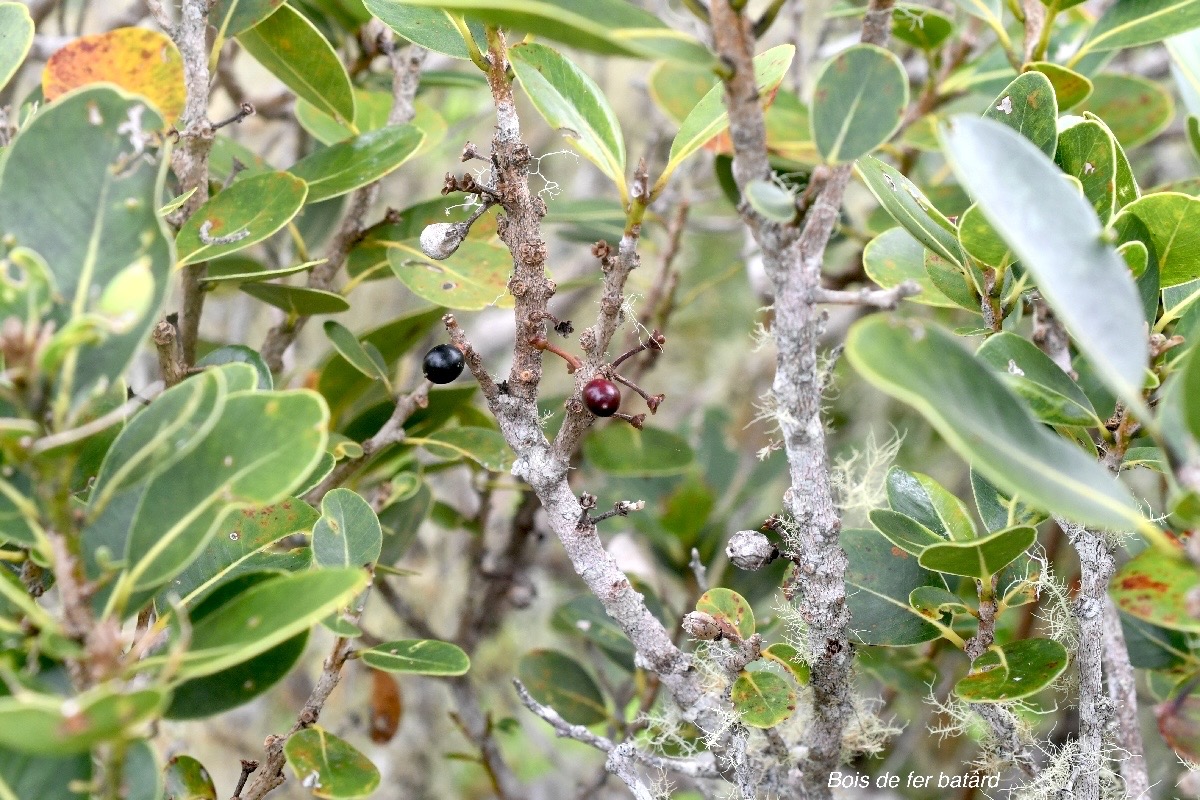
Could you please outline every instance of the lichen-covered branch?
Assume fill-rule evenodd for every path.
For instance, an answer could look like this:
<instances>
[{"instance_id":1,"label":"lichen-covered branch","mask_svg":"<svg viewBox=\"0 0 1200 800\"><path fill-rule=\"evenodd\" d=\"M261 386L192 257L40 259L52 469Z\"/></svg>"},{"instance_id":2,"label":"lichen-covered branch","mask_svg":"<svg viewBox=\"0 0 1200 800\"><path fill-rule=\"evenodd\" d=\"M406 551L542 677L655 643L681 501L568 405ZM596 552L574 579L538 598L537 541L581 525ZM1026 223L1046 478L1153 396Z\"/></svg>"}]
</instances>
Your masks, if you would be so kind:
<instances>
[{"instance_id":1,"label":"lichen-covered branch","mask_svg":"<svg viewBox=\"0 0 1200 800\"><path fill-rule=\"evenodd\" d=\"M772 333L779 352L772 396L789 465L791 484L784 497L785 507L798 524L800 549L798 563L801 576L796 603L809 631L812 698L811 723L803 736L810 760L804 768L803 791L810 797L828 797L827 776L838 767L842 752L843 734L851 710L850 671L854 653L846 631L849 619L845 585L846 557L839 544L840 520L833 498L823 422L817 352L826 319L814 303L826 247L834 230L844 192L850 177L849 164L813 175L819 188L807 209L802 227L766 220L744 203L738 208L761 249L774 294L774 322ZM753 66L755 44L751 21L727 0L712 0L710 11L716 50L733 72L724 82L734 156L733 174L742 191L751 181L771 178L764 118ZM883 46L889 38L892 13L892 0L872 0L863 23L862 41Z\"/></svg>"}]
</instances>

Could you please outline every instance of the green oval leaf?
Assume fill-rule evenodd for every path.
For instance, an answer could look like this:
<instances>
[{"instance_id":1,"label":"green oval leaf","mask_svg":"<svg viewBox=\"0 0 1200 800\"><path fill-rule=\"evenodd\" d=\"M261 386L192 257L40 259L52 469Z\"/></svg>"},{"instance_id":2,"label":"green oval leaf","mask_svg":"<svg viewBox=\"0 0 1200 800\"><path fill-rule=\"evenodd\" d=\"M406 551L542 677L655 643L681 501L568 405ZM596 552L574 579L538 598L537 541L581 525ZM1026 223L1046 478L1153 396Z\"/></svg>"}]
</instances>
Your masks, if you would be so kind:
<instances>
[{"instance_id":1,"label":"green oval leaf","mask_svg":"<svg viewBox=\"0 0 1200 800\"><path fill-rule=\"evenodd\" d=\"M746 186L745 199L753 209L766 218L777 222L786 223L792 221L797 215L796 199L792 193L769 181L763 180L753 180Z\"/></svg>"},{"instance_id":2,"label":"green oval leaf","mask_svg":"<svg viewBox=\"0 0 1200 800\"><path fill-rule=\"evenodd\" d=\"M311 726L290 736L284 746L284 755L299 783L310 791L315 797L332 799L367 797L378 788L381 778L379 771L367 757L347 742L317 726Z\"/></svg>"},{"instance_id":3,"label":"green oval leaf","mask_svg":"<svg viewBox=\"0 0 1200 800\"><path fill-rule=\"evenodd\" d=\"M662 185L683 160L696 152L714 137L728 128L729 122L723 99L724 87L717 82L700 100L684 119L672 143L667 164L658 182ZM781 83L795 54L795 48L791 45L779 45L754 58L756 81L760 95L768 98Z\"/></svg>"},{"instance_id":4,"label":"green oval leaf","mask_svg":"<svg viewBox=\"0 0 1200 800\"><path fill-rule=\"evenodd\" d=\"M148 149L144 157L130 159L129 124L136 119L136 130L149 137L163 128L163 119L141 98L102 84L78 89L54 101L30 119L0 156L0 237L8 247L24 247L38 254L50 267L61 302L49 317L62 331L71 317L91 312L107 286L130 265L146 265L154 285L146 311L137 323L107 334L101 342L84 346L64 362L57 389L76 398L88 393L101 381L116 382L148 335L169 284L172 256L163 221L156 212L165 174L156 150Z\"/></svg>"},{"instance_id":5,"label":"green oval leaf","mask_svg":"<svg viewBox=\"0 0 1200 800\"><path fill-rule=\"evenodd\" d=\"M165 786L165 794L172 800L217 800L216 790L209 772L197 759L186 755L174 756L168 761L164 770Z\"/></svg>"},{"instance_id":6,"label":"green oval leaf","mask_svg":"<svg viewBox=\"0 0 1200 800\"><path fill-rule=\"evenodd\" d=\"M817 78L810 118L813 136L818 150L827 163L834 164L849 162L867 154L886 142L898 128L909 99L907 74L898 58L886 49L870 44L859 44L846 49L825 65Z\"/></svg>"},{"instance_id":7,"label":"green oval leaf","mask_svg":"<svg viewBox=\"0 0 1200 800\"><path fill-rule=\"evenodd\" d=\"M958 219L958 237L963 250L969 255L986 265L997 266L1006 266L1014 262L1012 251L987 220L977 205L971 205Z\"/></svg>"},{"instance_id":8,"label":"green oval leaf","mask_svg":"<svg viewBox=\"0 0 1200 800\"><path fill-rule=\"evenodd\" d=\"M290 673L302 656L309 640L309 632L305 630L276 646L250 659L213 674L185 681L174 688L169 706L164 712L164 718L182 720L207 718L244 705L274 687Z\"/></svg>"},{"instance_id":9,"label":"green oval leaf","mask_svg":"<svg viewBox=\"0 0 1200 800\"><path fill-rule=\"evenodd\" d=\"M314 24L299 12L284 4L260 22L237 35L239 42L250 55L300 97L331 116L347 121L355 118L355 102L350 79L337 53Z\"/></svg>"},{"instance_id":10,"label":"green oval leaf","mask_svg":"<svg viewBox=\"0 0 1200 800\"><path fill-rule=\"evenodd\" d=\"M1095 89L1080 108L1080 112L1090 112L1103 120L1111 129L1119 144L1126 149L1135 147L1150 140L1169 125L1174 115L1174 102L1170 94L1158 83L1139 76L1114 73L1101 73L1091 77Z\"/></svg>"},{"instance_id":11,"label":"green oval leaf","mask_svg":"<svg viewBox=\"0 0 1200 800\"><path fill-rule=\"evenodd\" d=\"M1020 396L1025 399L1036 416L1043 421L1053 424L1099 427L1103 426L1085 393L1062 369L1031 342L1013 333L1001 332L988 338L976 353L978 358L993 367Z\"/></svg>"},{"instance_id":12,"label":"green oval leaf","mask_svg":"<svg viewBox=\"0 0 1200 800\"><path fill-rule=\"evenodd\" d=\"M623 0L406 0L405 5L445 9L485 23L529 33L581 49L607 54L640 58L681 60L712 67L715 59L708 50L692 37L668 27L654 15Z\"/></svg>"},{"instance_id":13,"label":"green oval leaf","mask_svg":"<svg viewBox=\"0 0 1200 800\"><path fill-rule=\"evenodd\" d=\"M988 531L994 531L1018 525L1034 526L1046 519L1047 515L1031 508L1002 492L972 468L971 473L972 490L979 513Z\"/></svg>"},{"instance_id":14,"label":"green oval leaf","mask_svg":"<svg viewBox=\"0 0 1200 800\"><path fill-rule=\"evenodd\" d=\"M934 479L921 473L910 472L894 466L889 469L886 478L886 491L890 508L913 519L926 528L940 536L955 541L967 541L976 538L977 531L965 504Z\"/></svg>"},{"instance_id":15,"label":"green oval leaf","mask_svg":"<svg viewBox=\"0 0 1200 800\"><path fill-rule=\"evenodd\" d=\"M241 284L238 289L255 298L281 309L289 314L300 316L339 313L349 309L349 304L343 296L334 292L284 284L264 283L253 282Z\"/></svg>"},{"instance_id":16,"label":"green oval leaf","mask_svg":"<svg viewBox=\"0 0 1200 800\"><path fill-rule=\"evenodd\" d=\"M307 203L313 203L340 196L380 179L397 168L416 152L424 138L424 133L414 125L395 125L368 132L318 151L296 163L287 171L309 183Z\"/></svg>"},{"instance_id":17,"label":"green oval leaf","mask_svg":"<svg viewBox=\"0 0 1200 800\"><path fill-rule=\"evenodd\" d=\"M401 0L364 0L365 7L402 37L429 50L456 58L466 60L470 58L466 43L458 28L448 13L440 8L422 8ZM480 27L473 19L470 23L474 29ZM484 38L476 33L476 40Z\"/></svg>"},{"instance_id":18,"label":"green oval leaf","mask_svg":"<svg viewBox=\"0 0 1200 800\"><path fill-rule=\"evenodd\" d=\"M6 85L23 62L34 40L34 23L25 4L18 2L0 3L0 90Z\"/></svg>"},{"instance_id":19,"label":"green oval leaf","mask_svg":"<svg viewBox=\"0 0 1200 800\"><path fill-rule=\"evenodd\" d=\"M257 375L257 390L271 390L273 386L273 378L270 370L258 352L245 345L227 345L211 351L196 362L196 367L212 367L234 363L243 363L253 367Z\"/></svg>"},{"instance_id":20,"label":"green oval leaf","mask_svg":"<svg viewBox=\"0 0 1200 800\"><path fill-rule=\"evenodd\" d=\"M178 675L185 679L209 675L248 660L291 638L344 605L367 585L367 573L360 569L325 569L270 578L235 596L194 625L188 651L184 653Z\"/></svg>"},{"instance_id":21,"label":"green oval leaf","mask_svg":"<svg viewBox=\"0 0 1200 800\"><path fill-rule=\"evenodd\" d=\"M925 267L925 247L901 226L887 230L872 239L863 251L863 264L868 277L883 288L892 288L908 280L916 282L921 288L921 293L905 299L919 304L947 308L957 308L957 304L945 296L930 277Z\"/></svg>"},{"instance_id":22,"label":"green oval leaf","mask_svg":"<svg viewBox=\"0 0 1200 800\"><path fill-rule=\"evenodd\" d=\"M438 458L451 459L469 458L488 470L495 472L506 472L511 469L515 456L500 432L492 428L464 426L443 429L423 437L410 437L409 441L414 444L418 443L427 451Z\"/></svg>"},{"instance_id":23,"label":"green oval leaf","mask_svg":"<svg viewBox=\"0 0 1200 800\"><path fill-rule=\"evenodd\" d=\"M514 301L508 291L507 282L512 270L512 257L506 248L493 244L469 239L462 242L454 253L446 259L436 260L428 257L420 249L418 241L414 240L392 244L388 250L388 261L393 273L417 296L448 308L467 310L480 310L491 306L511 307Z\"/></svg>"},{"instance_id":24,"label":"green oval leaf","mask_svg":"<svg viewBox=\"0 0 1200 800\"><path fill-rule=\"evenodd\" d=\"M519 677L536 701L555 709L568 723L580 725L592 725L609 719L603 695L593 679L578 662L561 652L547 649L532 650L521 658L518 668Z\"/></svg>"},{"instance_id":25,"label":"green oval leaf","mask_svg":"<svg viewBox=\"0 0 1200 800\"><path fill-rule=\"evenodd\" d=\"M915 406L961 456L996 484L1042 507L1085 524L1117 529L1145 526L1127 490L1086 454L1046 430L992 371L970 356L951 335L934 326L915 322L904 323L875 316L857 323L848 334L846 353L852 364L868 380L891 395Z\"/></svg>"},{"instance_id":26,"label":"green oval leaf","mask_svg":"<svg viewBox=\"0 0 1200 800\"><path fill-rule=\"evenodd\" d=\"M873 157L869 156L856 161L855 168L867 187L891 217L923 245L945 260L957 265L964 261L959 246L956 228L928 199L917 187L896 169Z\"/></svg>"},{"instance_id":27,"label":"green oval leaf","mask_svg":"<svg viewBox=\"0 0 1200 800\"><path fill-rule=\"evenodd\" d=\"M623 196L625 192L625 147L618 120L599 86L573 63L553 49L536 43L526 43L511 47L508 55L517 79L537 110L550 126L563 134L574 149L590 161L617 185Z\"/></svg>"},{"instance_id":28,"label":"green oval leaf","mask_svg":"<svg viewBox=\"0 0 1200 800\"><path fill-rule=\"evenodd\" d=\"M920 567L916 557L898 547L874 530L848 529L842 532L840 541L848 559L846 578L847 588L847 605L851 614L850 629L855 639L863 644L879 646L906 646L920 644L940 637L941 630L909 605L909 595L919 587L927 586L945 589L943 577Z\"/></svg>"},{"instance_id":29,"label":"green oval leaf","mask_svg":"<svg viewBox=\"0 0 1200 800\"><path fill-rule=\"evenodd\" d=\"M360 657L367 665L384 671L439 676L455 676L464 674L470 669L470 659L464 651L452 643L434 640L399 640L384 643L360 652Z\"/></svg>"},{"instance_id":30,"label":"green oval leaf","mask_svg":"<svg viewBox=\"0 0 1200 800\"><path fill-rule=\"evenodd\" d=\"M928 51L936 50L953 34L955 26L953 18L933 8L910 3L895 3L893 10L892 35L898 40Z\"/></svg>"},{"instance_id":31,"label":"green oval leaf","mask_svg":"<svg viewBox=\"0 0 1200 800\"><path fill-rule=\"evenodd\" d=\"M1067 118L1059 135L1059 145L1055 160L1063 172L1079 180L1085 198L1095 211L1101 222L1107 222L1116 209L1116 192L1117 160L1116 141L1104 126L1095 121L1078 118Z\"/></svg>"},{"instance_id":32,"label":"green oval leaf","mask_svg":"<svg viewBox=\"0 0 1200 800\"><path fill-rule=\"evenodd\" d=\"M348 364L373 381L377 380L388 384L387 367L377 349L372 346L373 353L369 351L348 328L335 321L330 320L325 322L323 327L324 331L336 350Z\"/></svg>"},{"instance_id":33,"label":"green oval leaf","mask_svg":"<svg viewBox=\"0 0 1200 800\"><path fill-rule=\"evenodd\" d=\"M1008 702L1032 695L1051 684L1068 667L1069 659L1066 649L1057 641L1046 639L1026 639L1002 645L1003 658L992 649L974 661L972 672L958 682L954 688L955 694L967 702L994 703Z\"/></svg>"},{"instance_id":34,"label":"green oval leaf","mask_svg":"<svg viewBox=\"0 0 1200 800\"><path fill-rule=\"evenodd\" d=\"M273 235L291 220L304 204L308 189L304 181L284 172L274 172L254 176L238 181L212 198L193 214L180 230L176 238L177 267L197 263L242 250ZM225 244L215 241L221 239L233 239Z\"/></svg>"},{"instance_id":35,"label":"green oval leaf","mask_svg":"<svg viewBox=\"0 0 1200 800\"><path fill-rule=\"evenodd\" d=\"M1013 80L988 108L983 116L1001 123L1020 133L1036 145L1048 156L1053 157L1056 149L1058 113L1056 96L1049 78L1041 73L1036 71L1023 73Z\"/></svg>"},{"instance_id":36,"label":"green oval leaf","mask_svg":"<svg viewBox=\"0 0 1200 800\"><path fill-rule=\"evenodd\" d=\"M656 476L677 474L685 471L693 463L693 453L686 440L672 432L660 428L644 427L640 431L623 423L604 425L590 432L583 442L583 457L594 467L611 475L624 476Z\"/></svg>"},{"instance_id":37,"label":"green oval leaf","mask_svg":"<svg viewBox=\"0 0 1200 800\"><path fill-rule=\"evenodd\" d=\"M743 640L755 634L755 620L753 610L748 601L735 591L719 587L706 591L697 601L696 610L708 614L729 624Z\"/></svg>"},{"instance_id":38,"label":"green oval leaf","mask_svg":"<svg viewBox=\"0 0 1200 800\"><path fill-rule=\"evenodd\" d=\"M1200 3L1195 0L1124 0L1108 8L1093 28L1088 38L1072 58L1069 66L1080 61L1086 53L1119 49L1152 43L1200 26Z\"/></svg>"},{"instance_id":39,"label":"green oval leaf","mask_svg":"<svg viewBox=\"0 0 1200 800\"><path fill-rule=\"evenodd\" d=\"M339 487L327 493L321 501L321 516L314 525L312 531L312 546L314 562L321 567L362 567L378 561L382 545L382 530L378 519L370 504L354 491Z\"/></svg>"},{"instance_id":40,"label":"green oval leaf","mask_svg":"<svg viewBox=\"0 0 1200 800\"><path fill-rule=\"evenodd\" d=\"M799 684L807 684L810 678L810 668L800 652L794 646L779 642L766 647L762 652L763 658L776 662L785 668Z\"/></svg>"},{"instance_id":41,"label":"green oval leaf","mask_svg":"<svg viewBox=\"0 0 1200 800\"><path fill-rule=\"evenodd\" d=\"M1106 385L1135 408L1141 408L1141 393L1148 354L1142 333L1145 322L1137 289L1121 256L1101 238L1101 226L1092 208L1060 176L1059 170L1034 144L1005 126L986 120L958 117L940 130L943 146L960 181L968 189L988 219L1037 281L1038 287ZM1094 313L1095 308L1105 308L1104 315Z\"/></svg>"},{"instance_id":42,"label":"green oval leaf","mask_svg":"<svg viewBox=\"0 0 1200 800\"><path fill-rule=\"evenodd\" d=\"M1030 527L1016 527L999 531L973 541L965 542L946 542L926 547L919 556L919 562L922 567L944 573L975 578L986 583L996 574L1026 551L1036 540L1036 531Z\"/></svg>"},{"instance_id":43,"label":"green oval leaf","mask_svg":"<svg viewBox=\"0 0 1200 800\"><path fill-rule=\"evenodd\" d=\"M1059 113L1064 112L1087 99L1093 91L1093 84L1088 77L1058 64L1051 62L1040 61L1027 63L1023 69L1027 71L1036 71L1046 76L1053 87Z\"/></svg>"},{"instance_id":44,"label":"green oval leaf","mask_svg":"<svg viewBox=\"0 0 1200 800\"><path fill-rule=\"evenodd\" d=\"M1145 225L1158 263L1160 286L1165 289L1200 278L1200 198L1174 192L1163 192L1143 196L1125 207L1114 223L1119 235L1130 225L1126 217L1135 217Z\"/></svg>"},{"instance_id":45,"label":"green oval leaf","mask_svg":"<svg viewBox=\"0 0 1200 800\"><path fill-rule=\"evenodd\" d=\"M873 526L894 545L907 553L918 556L931 545L944 543L946 540L944 536L934 532L916 520L899 512L888 509L874 509L868 515Z\"/></svg>"},{"instance_id":46,"label":"green oval leaf","mask_svg":"<svg viewBox=\"0 0 1200 800\"><path fill-rule=\"evenodd\" d=\"M788 681L777 674L764 670L751 671L743 670L734 682L731 691L730 700L744 725L757 728L771 728L787 719L794 712L797 702L797 693Z\"/></svg>"}]
</instances>

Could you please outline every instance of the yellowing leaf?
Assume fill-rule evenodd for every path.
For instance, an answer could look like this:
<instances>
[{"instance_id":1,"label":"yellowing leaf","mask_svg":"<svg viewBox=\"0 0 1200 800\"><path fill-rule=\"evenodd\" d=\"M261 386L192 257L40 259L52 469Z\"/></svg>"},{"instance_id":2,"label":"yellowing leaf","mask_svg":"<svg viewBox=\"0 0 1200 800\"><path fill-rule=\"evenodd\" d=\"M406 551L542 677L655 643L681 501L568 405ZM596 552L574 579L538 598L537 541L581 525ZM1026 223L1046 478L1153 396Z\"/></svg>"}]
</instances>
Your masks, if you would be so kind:
<instances>
[{"instance_id":1,"label":"yellowing leaf","mask_svg":"<svg viewBox=\"0 0 1200 800\"><path fill-rule=\"evenodd\" d=\"M45 97L49 102L75 88L101 82L113 83L128 91L144 96L169 120L176 120L183 111L186 97L181 56L172 41L162 33L142 28L120 28L106 33L79 37L52 55L43 73L42 86Z\"/></svg>"}]
</instances>

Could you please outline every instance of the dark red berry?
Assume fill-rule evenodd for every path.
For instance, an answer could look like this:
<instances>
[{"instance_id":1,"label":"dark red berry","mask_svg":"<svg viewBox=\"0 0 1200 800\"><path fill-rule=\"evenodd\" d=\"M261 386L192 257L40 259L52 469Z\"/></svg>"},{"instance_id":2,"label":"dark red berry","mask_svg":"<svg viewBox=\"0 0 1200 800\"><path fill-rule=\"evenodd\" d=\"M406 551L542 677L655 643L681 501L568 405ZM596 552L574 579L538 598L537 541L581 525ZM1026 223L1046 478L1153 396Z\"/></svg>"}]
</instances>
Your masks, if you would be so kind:
<instances>
[{"instance_id":1,"label":"dark red berry","mask_svg":"<svg viewBox=\"0 0 1200 800\"><path fill-rule=\"evenodd\" d=\"M455 380L463 371L465 363L462 353L453 345L444 344L433 347L425 356L423 363L423 373L428 380L435 384L446 384Z\"/></svg>"},{"instance_id":2,"label":"dark red berry","mask_svg":"<svg viewBox=\"0 0 1200 800\"><path fill-rule=\"evenodd\" d=\"M585 385L582 394L583 400L587 408L595 415L601 417L611 417L617 412L621 401L621 394L619 388L613 382L603 378L596 378Z\"/></svg>"}]
</instances>

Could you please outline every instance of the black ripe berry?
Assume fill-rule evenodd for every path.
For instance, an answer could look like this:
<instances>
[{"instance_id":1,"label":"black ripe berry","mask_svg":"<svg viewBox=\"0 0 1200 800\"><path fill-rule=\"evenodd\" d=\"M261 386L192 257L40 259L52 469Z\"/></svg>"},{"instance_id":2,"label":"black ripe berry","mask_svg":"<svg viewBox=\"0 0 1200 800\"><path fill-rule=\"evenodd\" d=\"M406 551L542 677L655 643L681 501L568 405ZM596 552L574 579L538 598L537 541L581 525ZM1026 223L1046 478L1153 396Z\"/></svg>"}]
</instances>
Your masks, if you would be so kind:
<instances>
[{"instance_id":1,"label":"black ripe berry","mask_svg":"<svg viewBox=\"0 0 1200 800\"><path fill-rule=\"evenodd\" d=\"M428 380L435 384L447 384L455 380L463 371L465 362L462 354L454 345L444 344L433 347L426 355L423 362L423 373Z\"/></svg>"},{"instance_id":2,"label":"black ripe berry","mask_svg":"<svg viewBox=\"0 0 1200 800\"><path fill-rule=\"evenodd\" d=\"M621 401L620 389L613 382L603 378L596 378L585 385L582 394L583 400L588 410L598 417L612 417L617 411Z\"/></svg>"}]
</instances>

